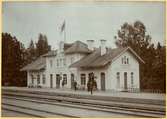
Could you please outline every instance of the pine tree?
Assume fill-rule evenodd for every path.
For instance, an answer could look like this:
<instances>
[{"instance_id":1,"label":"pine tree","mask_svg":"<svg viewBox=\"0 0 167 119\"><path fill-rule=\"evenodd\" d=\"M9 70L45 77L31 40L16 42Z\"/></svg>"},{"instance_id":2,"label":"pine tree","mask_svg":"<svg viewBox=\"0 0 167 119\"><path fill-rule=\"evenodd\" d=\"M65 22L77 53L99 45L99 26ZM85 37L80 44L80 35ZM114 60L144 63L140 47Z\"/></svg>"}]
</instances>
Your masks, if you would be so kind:
<instances>
[{"instance_id":1,"label":"pine tree","mask_svg":"<svg viewBox=\"0 0 167 119\"><path fill-rule=\"evenodd\" d=\"M39 36L37 44L36 42L36 47L37 57L38 57L46 53L51 50L50 46L48 44L47 38L44 34L43 36L40 32Z\"/></svg>"}]
</instances>

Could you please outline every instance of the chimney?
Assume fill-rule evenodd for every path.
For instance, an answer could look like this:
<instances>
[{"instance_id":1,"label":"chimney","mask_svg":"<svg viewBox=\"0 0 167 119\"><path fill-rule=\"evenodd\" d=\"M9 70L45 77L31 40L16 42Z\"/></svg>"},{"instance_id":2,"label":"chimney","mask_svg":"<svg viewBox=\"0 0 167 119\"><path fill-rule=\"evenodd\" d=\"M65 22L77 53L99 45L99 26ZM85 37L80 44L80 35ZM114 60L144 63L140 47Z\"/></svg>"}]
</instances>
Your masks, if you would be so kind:
<instances>
[{"instance_id":1,"label":"chimney","mask_svg":"<svg viewBox=\"0 0 167 119\"><path fill-rule=\"evenodd\" d=\"M60 41L59 46L59 51L62 52L64 51L64 41Z\"/></svg>"},{"instance_id":2,"label":"chimney","mask_svg":"<svg viewBox=\"0 0 167 119\"><path fill-rule=\"evenodd\" d=\"M100 40L101 44L100 42L100 48L101 56L105 54L106 54L106 40L102 39Z\"/></svg>"},{"instance_id":3,"label":"chimney","mask_svg":"<svg viewBox=\"0 0 167 119\"><path fill-rule=\"evenodd\" d=\"M87 40L88 48L88 49L93 50L94 50L94 40Z\"/></svg>"}]
</instances>

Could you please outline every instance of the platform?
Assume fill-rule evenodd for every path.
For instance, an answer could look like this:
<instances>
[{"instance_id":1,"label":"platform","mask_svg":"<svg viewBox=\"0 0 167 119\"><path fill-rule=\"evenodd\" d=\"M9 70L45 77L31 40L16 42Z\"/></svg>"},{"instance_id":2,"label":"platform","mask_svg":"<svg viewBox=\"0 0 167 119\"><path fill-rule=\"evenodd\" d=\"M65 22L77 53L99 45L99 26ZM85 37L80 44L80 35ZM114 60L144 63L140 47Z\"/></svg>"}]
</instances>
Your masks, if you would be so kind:
<instances>
[{"instance_id":1,"label":"platform","mask_svg":"<svg viewBox=\"0 0 167 119\"><path fill-rule=\"evenodd\" d=\"M161 94L155 93L141 93L143 92L136 93L124 92L108 91L93 91L93 95L91 96L97 96L101 97L99 96L106 97L112 97L127 98L144 99L158 100L165 101L166 97L166 94L162 93ZM47 92L52 93L50 92L65 94L76 94L84 96L84 95L86 96L90 96L91 94L91 93L85 90L79 90L75 91L71 89L64 89L48 88L35 88L19 87L2 87L2 89L16 90L33 91Z\"/></svg>"}]
</instances>

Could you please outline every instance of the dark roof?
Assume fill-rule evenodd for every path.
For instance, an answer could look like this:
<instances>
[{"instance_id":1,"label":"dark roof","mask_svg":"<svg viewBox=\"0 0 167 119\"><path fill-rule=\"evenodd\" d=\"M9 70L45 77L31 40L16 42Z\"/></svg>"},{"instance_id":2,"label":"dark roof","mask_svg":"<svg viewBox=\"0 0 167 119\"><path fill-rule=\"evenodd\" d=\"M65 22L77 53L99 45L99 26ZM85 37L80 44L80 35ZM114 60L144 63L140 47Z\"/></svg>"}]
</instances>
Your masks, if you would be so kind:
<instances>
[{"instance_id":1,"label":"dark roof","mask_svg":"<svg viewBox=\"0 0 167 119\"><path fill-rule=\"evenodd\" d=\"M90 53L91 53L91 50L89 50L86 44L80 41L77 41L73 43L72 46L65 50L65 54L79 53L87 53L85 54Z\"/></svg>"},{"instance_id":2,"label":"dark roof","mask_svg":"<svg viewBox=\"0 0 167 119\"><path fill-rule=\"evenodd\" d=\"M56 56L57 54L57 50L53 51L50 51L47 53L41 56L46 57Z\"/></svg>"},{"instance_id":3,"label":"dark roof","mask_svg":"<svg viewBox=\"0 0 167 119\"><path fill-rule=\"evenodd\" d=\"M113 49L107 48L107 50L106 54L105 54L101 56L100 52L100 48L97 49L92 53L80 60L69 66L72 67L76 67L87 68L98 67L102 67L113 61L113 59L120 55L123 52L129 49L129 50L133 50L132 49L128 47L129 48L117 48ZM143 60L138 56L136 56L137 54L132 51L134 55L140 60L143 62Z\"/></svg>"},{"instance_id":4,"label":"dark roof","mask_svg":"<svg viewBox=\"0 0 167 119\"><path fill-rule=\"evenodd\" d=\"M41 56L41 57L38 58L38 59L31 63L22 68L21 71L34 70L32 71L36 70L40 70L45 68L46 67L46 63L45 58Z\"/></svg>"}]
</instances>

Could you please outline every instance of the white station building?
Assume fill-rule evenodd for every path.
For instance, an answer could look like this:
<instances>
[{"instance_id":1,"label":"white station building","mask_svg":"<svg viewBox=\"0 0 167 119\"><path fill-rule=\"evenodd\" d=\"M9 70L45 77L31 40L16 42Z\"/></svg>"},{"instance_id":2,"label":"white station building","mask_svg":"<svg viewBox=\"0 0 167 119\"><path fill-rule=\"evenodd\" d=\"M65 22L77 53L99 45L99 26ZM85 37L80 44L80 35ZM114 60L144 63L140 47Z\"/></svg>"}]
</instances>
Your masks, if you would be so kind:
<instances>
[{"instance_id":1,"label":"white station building","mask_svg":"<svg viewBox=\"0 0 167 119\"><path fill-rule=\"evenodd\" d=\"M87 44L80 41L75 42L70 44L62 41L59 44L59 49L55 51L51 51L41 56L35 61L22 68L21 71L27 71L27 86L31 85L35 86L39 85L42 87L56 88L54 89L60 88L73 88L73 83L75 79L80 89L87 89L87 83L89 78L89 74L93 72L95 77L95 82L96 80L98 90L109 90L122 91L126 91L130 89L136 89L140 90L139 64L144 62L130 47L124 48L118 48L112 49L106 47L106 40L102 40L99 48L94 48L94 40L87 40ZM62 86L62 81L64 81L64 86Z\"/></svg>"}]
</instances>

